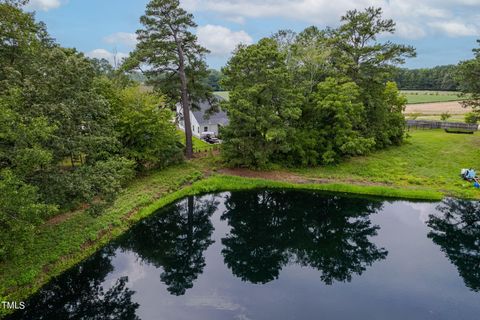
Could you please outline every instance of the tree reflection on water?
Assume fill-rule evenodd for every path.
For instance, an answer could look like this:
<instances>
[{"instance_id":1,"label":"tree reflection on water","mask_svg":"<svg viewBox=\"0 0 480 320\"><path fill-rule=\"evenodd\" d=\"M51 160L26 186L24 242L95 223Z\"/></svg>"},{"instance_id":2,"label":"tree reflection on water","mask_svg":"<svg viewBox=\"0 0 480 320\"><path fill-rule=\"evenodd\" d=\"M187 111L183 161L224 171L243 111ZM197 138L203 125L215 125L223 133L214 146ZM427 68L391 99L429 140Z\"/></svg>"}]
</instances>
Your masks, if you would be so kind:
<instances>
[{"instance_id":1,"label":"tree reflection on water","mask_svg":"<svg viewBox=\"0 0 480 320\"><path fill-rule=\"evenodd\" d=\"M281 270L287 263L295 263L319 270L321 280L328 284L338 281L351 281L353 274L361 275L372 263L386 258L387 250L376 246L369 239L377 234L379 227L371 223L369 216L382 209L382 203L377 201L326 195L311 192L289 191L249 191L226 194L225 200L218 196L191 197L163 209L151 217L140 222L120 238L85 261L54 280L28 301L26 310L16 313L12 319L119 319L136 320L139 304L132 301L135 292L128 288L128 277L119 277L110 289L106 289L106 277L114 271L112 260L116 253L123 251L135 253L139 260L161 270L160 279L167 287L169 293L176 296L184 295L188 289L192 288L196 279L202 274L206 265L205 252L214 243L213 238L214 227L211 220L212 214L218 210L219 200L224 201L226 209L220 216L230 227L227 235L221 235L223 261L237 278L254 283L266 283L278 278Z\"/></svg>"},{"instance_id":2,"label":"tree reflection on water","mask_svg":"<svg viewBox=\"0 0 480 320\"><path fill-rule=\"evenodd\" d=\"M213 198L196 199L192 196L149 219L143 221L128 233L120 244L122 248L135 252L142 260L155 266L163 269L160 278L167 286L167 290L174 295L184 295L186 290L193 287L193 283L203 271L205 264L204 251L214 242L211 238L214 228L211 222L210 218L217 208L218 202Z\"/></svg>"},{"instance_id":3,"label":"tree reflection on water","mask_svg":"<svg viewBox=\"0 0 480 320\"><path fill-rule=\"evenodd\" d=\"M85 261L79 266L73 268L58 278L53 279L47 286L42 289L27 302L27 308L12 315L9 319L53 320L58 319L106 320L111 319L139 320L135 313L140 305L131 301L135 292L127 288L128 277L120 277L111 288L105 292L104 285L106 276L114 269L111 263L114 253L111 247L107 247Z\"/></svg>"},{"instance_id":4,"label":"tree reflection on water","mask_svg":"<svg viewBox=\"0 0 480 320\"><path fill-rule=\"evenodd\" d=\"M322 195L317 193L282 191L260 191L258 192L236 192L228 196L225 203L227 210L221 217L231 226L230 234L222 240L224 247L222 251L226 263L235 275L245 281L256 283L266 283L278 278L280 270L290 261L317 269L321 273L320 278L327 284L331 284L335 281L351 281L353 274L361 275L373 262L386 258L388 252L369 241L369 237L375 236L379 227L372 225L369 216L382 208L381 202L364 199Z\"/></svg>"},{"instance_id":5,"label":"tree reflection on water","mask_svg":"<svg viewBox=\"0 0 480 320\"><path fill-rule=\"evenodd\" d=\"M430 215L428 224L432 229L428 235L441 249L452 263L456 266L467 287L476 292L480 292L480 202L454 199L446 199L437 208L441 215Z\"/></svg>"}]
</instances>

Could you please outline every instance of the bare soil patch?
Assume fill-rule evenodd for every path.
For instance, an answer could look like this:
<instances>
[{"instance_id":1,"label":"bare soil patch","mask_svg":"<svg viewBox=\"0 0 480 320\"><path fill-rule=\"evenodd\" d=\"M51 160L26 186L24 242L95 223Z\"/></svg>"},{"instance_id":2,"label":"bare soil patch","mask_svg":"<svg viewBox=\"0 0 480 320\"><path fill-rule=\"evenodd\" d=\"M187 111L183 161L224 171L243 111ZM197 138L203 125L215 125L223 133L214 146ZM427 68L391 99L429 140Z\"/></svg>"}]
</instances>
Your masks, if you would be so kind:
<instances>
[{"instance_id":1,"label":"bare soil patch","mask_svg":"<svg viewBox=\"0 0 480 320\"><path fill-rule=\"evenodd\" d=\"M250 178L256 178L269 180L282 181L293 183L307 183L310 182L306 179L297 175L288 172L280 171L256 171L243 168L234 168L236 169L229 168L225 168L218 171L223 174L243 177Z\"/></svg>"},{"instance_id":2,"label":"bare soil patch","mask_svg":"<svg viewBox=\"0 0 480 320\"><path fill-rule=\"evenodd\" d=\"M456 101L450 102L439 102L435 103L413 104L407 105L405 112L407 114L415 113L428 114L437 114L437 115L442 113L447 112L451 114L464 114L469 112L472 110L469 108L463 108L460 102Z\"/></svg>"},{"instance_id":3,"label":"bare soil patch","mask_svg":"<svg viewBox=\"0 0 480 320\"><path fill-rule=\"evenodd\" d=\"M283 171L256 171L243 168L226 168L218 171L219 173L229 175L242 177L249 178L256 178L268 180L279 181L298 184L316 184L339 183L347 183L359 185L374 186L387 186L390 184L382 183L378 183L369 181L349 179L338 179L320 178L306 177L289 172Z\"/></svg>"}]
</instances>

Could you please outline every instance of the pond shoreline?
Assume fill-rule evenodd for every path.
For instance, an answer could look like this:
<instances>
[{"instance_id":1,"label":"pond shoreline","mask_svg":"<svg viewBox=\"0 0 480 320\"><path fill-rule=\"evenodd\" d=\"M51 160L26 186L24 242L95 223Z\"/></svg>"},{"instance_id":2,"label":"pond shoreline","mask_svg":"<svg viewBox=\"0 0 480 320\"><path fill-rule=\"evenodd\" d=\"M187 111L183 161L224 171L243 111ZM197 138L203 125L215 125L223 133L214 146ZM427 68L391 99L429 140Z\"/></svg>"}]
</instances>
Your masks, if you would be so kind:
<instances>
[{"instance_id":1,"label":"pond shoreline","mask_svg":"<svg viewBox=\"0 0 480 320\"><path fill-rule=\"evenodd\" d=\"M447 172L449 166L455 169L463 164L445 153L440 146L456 157L458 154L455 148L465 150L459 142L460 137L433 130L428 132L415 132L411 141L402 146L375 153L367 157L358 157L334 167L308 168L273 170L268 172L225 169L220 166L217 158L209 158L197 159L137 178L123 191L113 206L100 216L95 217L85 214L81 210L67 214L41 226L37 234L33 247L25 250L24 254L10 261L0 264L0 297L2 301L23 301L38 290L50 280L88 257L96 251L131 228L133 224L147 217L162 207L186 196L224 191L233 191L263 188L271 188L298 189L345 193L386 198L425 201L438 201L447 196L472 199L479 199L479 193L470 186L464 185L454 173L453 169ZM433 177L423 174L425 163L431 163L438 160L438 168L433 164L430 172L426 172ZM468 138L464 143L479 143L476 135ZM472 158L478 153L472 148L470 154L460 157ZM7 311L0 308L0 318ZM437 177L436 172L446 172ZM428 159L419 156L428 154ZM383 168L378 172L377 167ZM433 150L442 154L435 154Z\"/></svg>"},{"instance_id":2,"label":"pond shoreline","mask_svg":"<svg viewBox=\"0 0 480 320\"><path fill-rule=\"evenodd\" d=\"M328 182L315 183L299 182L295 183L282 181L213 173L207 177L194 176L193 181L189 180L177 190L168 193L150 203L146 203L142 208L135 206L122 217L123 223L116 225L113 220L106 228L99 231L96 239L87 238L80 246L72 246L68 255L61 256L56 263L48 263L42 266L41 271L29 285L18 286L14 288L5 288L9 293L2 292L2 301L24 301L52 279L87 258L108 243L121 235L137 222L148 217L163 207L188 196L227 191L236 191L258 189L288 189L346 193L351 195L368 196L409 200L440 201L443 197L442 193L429 190L411 190L375 185L364 185ZM71 217L62 221L49 224L48 228L61 228L62 224L66 224ZM0 317L7 314L0 313Z\"/></svg>"},{"instance_id":3,"label":"pond shoreline","mask_svg":"<svg viewBox=\"0 0 480 320\"><path fill-rule=\"evenodd\" d=\"M459 220L479 211L478 203L451 199L430 203L357 196L335 193L282 188L208 193L204 195L185 197L155 212L85 260L54 279L26 302L27 308L15 314L11 320L35 318L66 318L80 314L102 314L103 318L127 319L127 313L142 319L154 319L160 314L170 319L232 319L243 313L253 320L266 314L273 318L291 311L300 318L311 318L320 313L351 319L353 311L359 320L380 317L392 309L413 319L422 319L430 314L441 314L449 318L457 316L470 320L480 309L477 300L478 277L469 271L475 268L476 247L459 257L454 249L461 245L469 246L472 232L478 232L478 227L450 229ZM219 302L226 301L241 308L218 309ZM217 304L191 304L192 297ZM229 177L219 176L219 181L234 181ZM418 293L418 284L427 291ZM369 294L358 296L359 290ZM388 302L383 298L388 290ZM431 276L433 267L438 271ZM335 301L325 298L335 296Z\"/></svg>"}]
</instances>

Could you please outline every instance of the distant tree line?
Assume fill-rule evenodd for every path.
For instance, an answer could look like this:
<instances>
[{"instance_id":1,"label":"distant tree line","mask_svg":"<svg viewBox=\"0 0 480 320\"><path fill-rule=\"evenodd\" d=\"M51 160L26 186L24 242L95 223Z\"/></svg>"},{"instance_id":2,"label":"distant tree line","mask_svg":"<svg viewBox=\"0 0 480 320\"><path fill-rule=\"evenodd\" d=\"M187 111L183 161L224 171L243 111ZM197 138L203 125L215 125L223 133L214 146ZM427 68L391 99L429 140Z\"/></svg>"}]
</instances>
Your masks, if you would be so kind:
<instances>
[{"instance_id":1,"label":"distant tree line","mask_svg":"<svg viewBox=\"0 0 480 320\"><path fill-rule=\"evenodd\" d=\"M229 101L224 103L231 124L224 128L222 135L224 140L223 157L231 166L265 167L275 163L286 165L312 165L334 163L347 156L363 155L371 151L402 143L404 138L405 120L402 112L407 101L399 92L395 83L387 81L393 77L392 67L415 55L415 50L411 47L389 42L378 42L377 38L381 33L394 33L395 23L391 20L383 20L381 9L368 8L364 11L350 10L342 18L342 24L339 28L321 30L316 27L310 27L298 34L288 30L279 32L270 38L261 39L257 44L239 47L223 70L224 78L220 84L231 93Z\"/></svg>"},{"instance_id":2,"label":"distant tree line","mask_svg":"<svg viewBox=\"0 0 480 320\"><path fill-rule=\"evenodd\" d=\"M222 72L218 70L214 69L208 69L207 72L208 72L207 77L203 80L206 84L213 91L224 91L224 90L221 85L220 82L223 76ZM132 71L134 72L129 72L128 75L131 80L139 83L146 84L149 82L149 78L142 73L137 71L138 72Z\"/></svg>"},{"instance_id":3,"label":"distant tree line","mask_svg":"<svg viewBox=\"0 0 480 320\"><path fill-rule=\"evenodd\" d=\"M438 66L431 68L411 69L399 68L395 68L392 80L397 83L398 88L402 90L421 90L444 91L459 91L459 82L457 78L457 73L458 67L455 65L446 65L444 66Z\"/></svg>"}]
</instances>

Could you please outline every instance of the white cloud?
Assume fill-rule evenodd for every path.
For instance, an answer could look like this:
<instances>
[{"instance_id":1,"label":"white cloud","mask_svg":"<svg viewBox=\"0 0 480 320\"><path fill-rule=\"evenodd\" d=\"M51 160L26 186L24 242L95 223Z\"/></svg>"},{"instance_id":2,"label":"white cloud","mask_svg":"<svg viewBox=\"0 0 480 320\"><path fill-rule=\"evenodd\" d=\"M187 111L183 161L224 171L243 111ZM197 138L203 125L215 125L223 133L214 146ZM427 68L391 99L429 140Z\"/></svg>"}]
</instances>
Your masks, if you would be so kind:
<instances>
[{"instance_id":1,"label":"white cloud","mask_svg":"<svg viewBox=\"0 0 480 320\"><path fill-rule=\"evenodd\" d=\"M131 47L135 47L137 43L137 35L134 33L118 32L104 38L104 41L109 44L122 44Z\"/></svg>"},{"instance_id":2,"label":"white cloud","mask_svg":"<svg viewBox=\"0 0 480 320\"><path fill-rule=\"evenodd\" d=\"M479 27L471 24L466 24L461 22L455 21L450 21L446 22L433 22L428 24L433 28L447 35L452 37L463 36L475 36L479 35Z\"/></svg>"},{"instance_id":3,"label":"white cloud","mask_svg":"<svg viewBox=\"0 0 480 320\"><path fill-rule=\"evenodd\" d=\"M420 38L432 34L441 34L449 36L470 36L477 35L480 28L480 21L476 15L480 10L480 0L342 0L207 0L183 0L182 4L191 12L207 11L219 14L229 21L244 23L246 19L265 18L274 18L278 17L310 23L322 26L335 26L339 24L339 19L348 9L363 9L370 6L383 8L385 17L394 19L397 23L397 35L406 38Z\"/></svg>"},{"instance_id":4,"label":"white cloud","mask_svg":"<svg viewBox=\"0 0 480 320\"><path fill-rule=\"evenodd\" d=\"M246 22L244 17L240 16L231 16L229 17L225 17L226 20L232 22L239 24L245 24L245 22Z\"/></svg>"},{"instance_id":5,"label":"white cloud","mask_svg":"<svg viewBox=\"0 0 480 320\"><path fill-rule=\"evenodd\" d=\"M408 23L397 23L396 31L396 35L406 39L418 39L423 37L427 35L427 33L422 26L418 25L419 24L410 23L406 22Z\"/></svg>"},{"instance_id":6,"label":"white cloud","mask_svg":"<svg viewBox=\"0 0 480 320\"><path fill-rule=\"evenodd\" d=\"M118 65L124 58L128 57L128 55L129 54L120 52L114 53L104 49L96 49L86 53L87 56L91 58L104 59L108 60L112 65L115 65L115 61Z\"/></svg>"},{"instance_id":7,"label":"white cloud","mask_svg":"<svg viewBox=\"0 0 480 320\"><path fill-rule=\"evenodd\" d=\"M30 0L29 4L28 4L27 8L38 10L46 11L60 7L62 5L62 1L60 0Z\"/></svg>"},{"instance_id":8,"label":"white cloud","mask_svg":"<svg viewBox=\"0 0 480 320\"><path fill-rule=\"evenodd\" d=\"M220 13L230 17L260 18L265 17L280 17L289 18L307 21L313 23L328 23L337 21L339 16L349 9L369 6L372 0L338 0L336 1L326 0L246 0L242 1L228 0L184 0L183 5L188 9L194 11L211 11Z\"/></svg>"},{"instance_id":9,"label":"white cloud","mask_svg":"<svg viewBox=\"0 0 480 320\"><path fill-rule=\"evenodd\" d=\"M210 50L212 55L224 56L230 54L240 43L247 44L251 44L253 41L251 37L244 31L233 31L225 27L216 25L207 25L198 27L197 31L197 35L199 43L203 46Z\"/></svg>"}]
</instances>

